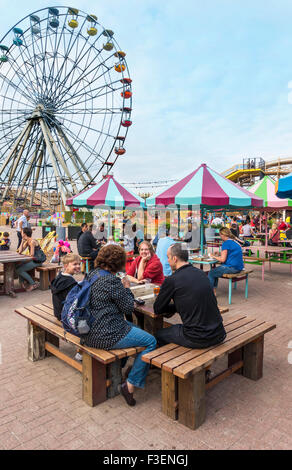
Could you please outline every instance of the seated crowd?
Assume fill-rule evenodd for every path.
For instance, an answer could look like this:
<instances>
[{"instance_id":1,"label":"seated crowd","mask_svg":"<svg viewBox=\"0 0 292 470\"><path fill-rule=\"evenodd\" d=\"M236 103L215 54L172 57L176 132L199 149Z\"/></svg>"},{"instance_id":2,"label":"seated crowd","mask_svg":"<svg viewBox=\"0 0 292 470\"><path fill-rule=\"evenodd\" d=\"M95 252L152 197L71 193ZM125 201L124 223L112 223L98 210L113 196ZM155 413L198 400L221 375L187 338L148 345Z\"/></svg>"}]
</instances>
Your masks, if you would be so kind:
<instances>
[{"instance_id":1,"label":"seated crowd","mask_svg":"<svg viewBox=\"0 0 292 470\"><path fill-rule=\"evenodd\" d=\"M84 224L78 240L78 248L87 246L87 254L92 256L93 267L86 278L89 280L96 276L90 291L89 310L94 319L89 332L82 337L83 344L90 347L108 350L140 346L146 348L137 355L132 366L127 368L121 388L121 393L129 406L135 406L134 392L136 388L144 388L150 365L142 361L142 356L160 346L172 342L189 348L204 348L221 343L226 337L222 319L210 281L204 272L188 263L188 253L185 243L175 243L168 233L158 241L157 249L161 258L155 253L152 244L145 240L141 240L138 246L139 255L133 261L126 271L127 254L124 248L114 243L99 242L94 247L88 228ZM149 282L160 285L160 291L154 303L154 312L168 317L179 314L181 322L158 331L155 337L133 324L134 296L130 288L131 284L142 284ZM74 277L80 270L80 257L71 253L62 258L64 269L51 284L55 316L60 320L63 303L68 293L76 284ZM79 351L75 357L83 359ZM124 358L122 366L127 365Z\"/></svg>"},{"instance_id":2,"label":"seated crowd","mask_svg":"<svg viewBox=\"0 0 292 470\"><path fill-rule=\"evenodd\" d=\"M79 255L73 254L70 247L63 251L62 261L63 269L51 284L51 289L55 316L60 321L64 302L71 289L78 284L74 276L80 272L81 258L89 258L90 268L87 278L93 282L90 289L89 310L94 319L89 331L82 338L83 344L90 347L108 350L140 346L146 348L137 355L132 366L127 368L121 388L121 393L128 405L135 406L134 392L136 388L144 388L150 365L142 361L142 356L160 346L171 343L190 348L205 348L222 343L226 336L222 318L217 304L216 291L218 280L223 274L240 272L244 267L238 228L234 219L230 230L224 226L219 232L222 242L221 252L213 255L220 265L206 273L190 264L189 259L188 244L175 241L170 235L169 230L157 236L156 253L152 245L137 228L135 224L131 225L133 234L127 237L124 248L117 243L107 233L102 223L98 229L83 222L77 238L77 247ZM130 285L151 283L160 285L160 291L154 302L154 313L168 317L178 314L181 321L169 327L158 330L155 337L132 323L135 301ZM19 264L16 270L23 287L28 291L34 290L37 286L30 274L31 270L43 263L43 254L38 241L34 239L32 229L24 226L21 231L22 236L18 252L30 254L33 260ZM199 227L189 225L189 234L183 239L197 245L200 241ZM128 247L136 256L131 263L127 263ZM248 237L252 230L246 227L244 236ZM5 232L3 246L10 241ZM82 360L82 356L79 350L74 358ZM64 244L60 244L60 254ZM127 365L124 359L122 366ZM277 225L273 230L278 231ZM277 237L271 236L272 241Z\"/></svg>"}]
</instances>

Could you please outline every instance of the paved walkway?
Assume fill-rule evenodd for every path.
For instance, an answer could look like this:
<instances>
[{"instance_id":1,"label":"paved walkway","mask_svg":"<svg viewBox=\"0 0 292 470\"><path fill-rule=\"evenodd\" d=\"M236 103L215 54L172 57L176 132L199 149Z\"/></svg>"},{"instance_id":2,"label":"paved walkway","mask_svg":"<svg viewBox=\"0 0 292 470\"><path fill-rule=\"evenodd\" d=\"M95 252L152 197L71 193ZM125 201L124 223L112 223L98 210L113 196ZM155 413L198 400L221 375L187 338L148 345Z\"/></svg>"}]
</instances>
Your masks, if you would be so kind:
<instances>
[{"instance_id":1,"label":"paved walkway","mask_svg":"<svg viewBox=\"0 0 292 470\"><path fill-rule=\"evenodd\" d=\"M205 423L197 430L193 431L165 417L161 412L160 379L158 370L151 371L148 377L146 390L137 392L137 405L133 408L128 407L120 396L91 409L81 399L81 374L54 357L33 364L27 360L26 331L26 321L14 313L14 307L44 302L50 300L50 293L37 290L29 294L19 294L16 299L0 296L0 338L2 357L0 368L0 449L198 449L292 449L291 427L292 413L292 366L288 362L288 343L292 341L291 301L292 297L292 276L289 271L289 266L273 265L271 274L267 270L264 284L261 280L260 267L255 267L249 283L249 300L244 299L243 283L239 283L238 288L233 294L230 311L234 313L244 312L256 317L277 323L277 328L265 336L264 377L257 383L235 374L207 392L207 415ZM227 305L227 282L220 281L218 291L219 305ZM13 244L16 237L13 232Z\"/></svg>"}]
</instances>

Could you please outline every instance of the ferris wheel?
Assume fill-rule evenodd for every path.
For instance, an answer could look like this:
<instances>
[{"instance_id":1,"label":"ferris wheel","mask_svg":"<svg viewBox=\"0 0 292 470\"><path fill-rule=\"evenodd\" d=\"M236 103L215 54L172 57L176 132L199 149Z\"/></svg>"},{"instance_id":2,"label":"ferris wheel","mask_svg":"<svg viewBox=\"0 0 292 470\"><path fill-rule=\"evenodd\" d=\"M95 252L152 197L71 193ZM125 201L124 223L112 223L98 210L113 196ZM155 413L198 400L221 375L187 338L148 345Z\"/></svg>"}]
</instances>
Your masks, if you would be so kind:
<instances>
[{"instance_id":1,"label":"ferris wheel","mask_svg":"<svg viewBox=\"0 0 292 470\"><path fill-rule=\"evenodd\" d=\"M66 199L88 186L100 175L109 171L119 157L126 152L124 145L128 130L131 125L132 98L131 81L125 55L115 40L113 31L102 26L95 15L85 13L75 8L55 7L38 10L20 21L0 40L0 201L9 200L12 193L17 201L29 200L31 205L41 205L41 200L36 200L36 195L45 194L48 201L55 195L65 204Z\"/></svg>"}]
</instances>

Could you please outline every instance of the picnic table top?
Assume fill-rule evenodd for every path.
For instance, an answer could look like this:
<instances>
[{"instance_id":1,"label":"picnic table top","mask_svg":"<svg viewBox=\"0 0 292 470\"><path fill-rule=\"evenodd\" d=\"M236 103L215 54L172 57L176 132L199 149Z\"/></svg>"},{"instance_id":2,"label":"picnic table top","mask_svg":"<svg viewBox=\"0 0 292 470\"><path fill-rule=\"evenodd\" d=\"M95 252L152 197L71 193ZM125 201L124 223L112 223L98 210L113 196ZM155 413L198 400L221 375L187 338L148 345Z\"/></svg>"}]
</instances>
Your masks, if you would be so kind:
<instances>
[{"instance_id":1,"label":"picnic table top","mask_svg":"<svg viewBox=\"0 0 292 470\"><path fill-rule=\"evenodd\" d=\"M20 254L16 252L6 251L2 251L4 252L0 252L0 263L10 263L24 261L31 260L32 258L31 256L25 255Z\"/></svg>"},{"instance_id":2,"label":"picnic table top","mask_svg":"<svg viewBox=\"0 0 292 470\"><path fill-rule=\"evenodd\" d=\"M159 318L164 315L162 314L156 314L154 311L153 306L155 299L154 295L153 298L146 300L144 305L139 305L135 304L134 311L138 312L146 316L150 317L154 319ZM226 307L218 307L220 311L221 314L228 312L230 310Z\"/></svg>"},{"instance_id":3,"label":"picnic table top","mask_svg":"<svg viewBox=\"0 0 292 470\"><path fill-rule=\"evenodd\" d=\"M192 257L188 260L192 263L199 264L206 264L206 265L210 264L214 264L220 262L214 258L210 257L203 256L201 257Z\"/></svg>"},{"instance_id":4,"label":"picnic table top","mask_svg":"<svg viewBox=\"0 0 292 470\"><path fill-rule=\"evenodd\" d=\"M255 250L267 253L279 252L279 253L283 252L287 252L292 251L292 248L290 247L271 246L249 246L247 247L242 247L242 248L244 251L249 250Z\"/></svg>"}]
</instances>

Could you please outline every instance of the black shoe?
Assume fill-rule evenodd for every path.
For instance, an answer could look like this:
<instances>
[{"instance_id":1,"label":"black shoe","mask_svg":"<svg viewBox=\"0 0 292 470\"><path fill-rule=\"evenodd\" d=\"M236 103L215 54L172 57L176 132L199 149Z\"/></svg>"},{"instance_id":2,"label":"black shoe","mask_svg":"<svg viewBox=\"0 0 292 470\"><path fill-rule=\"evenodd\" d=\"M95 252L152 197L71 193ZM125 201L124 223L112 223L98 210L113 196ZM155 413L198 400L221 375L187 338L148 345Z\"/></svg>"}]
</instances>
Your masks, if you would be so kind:
<instances>
[{"instance_id":1,"label":"black shoe","mask_svg":"<svg viewBox=\"0 0 292 470\"><path fill-rule=\"evenodd\" d=\"M136 401L133 396L133 393L130 393L128 389L127 382L124 382L121 386L120 392L123 396L125 399L125 400L129 406L135 406L136 402Z\"/></svg>"}]
</instances>

